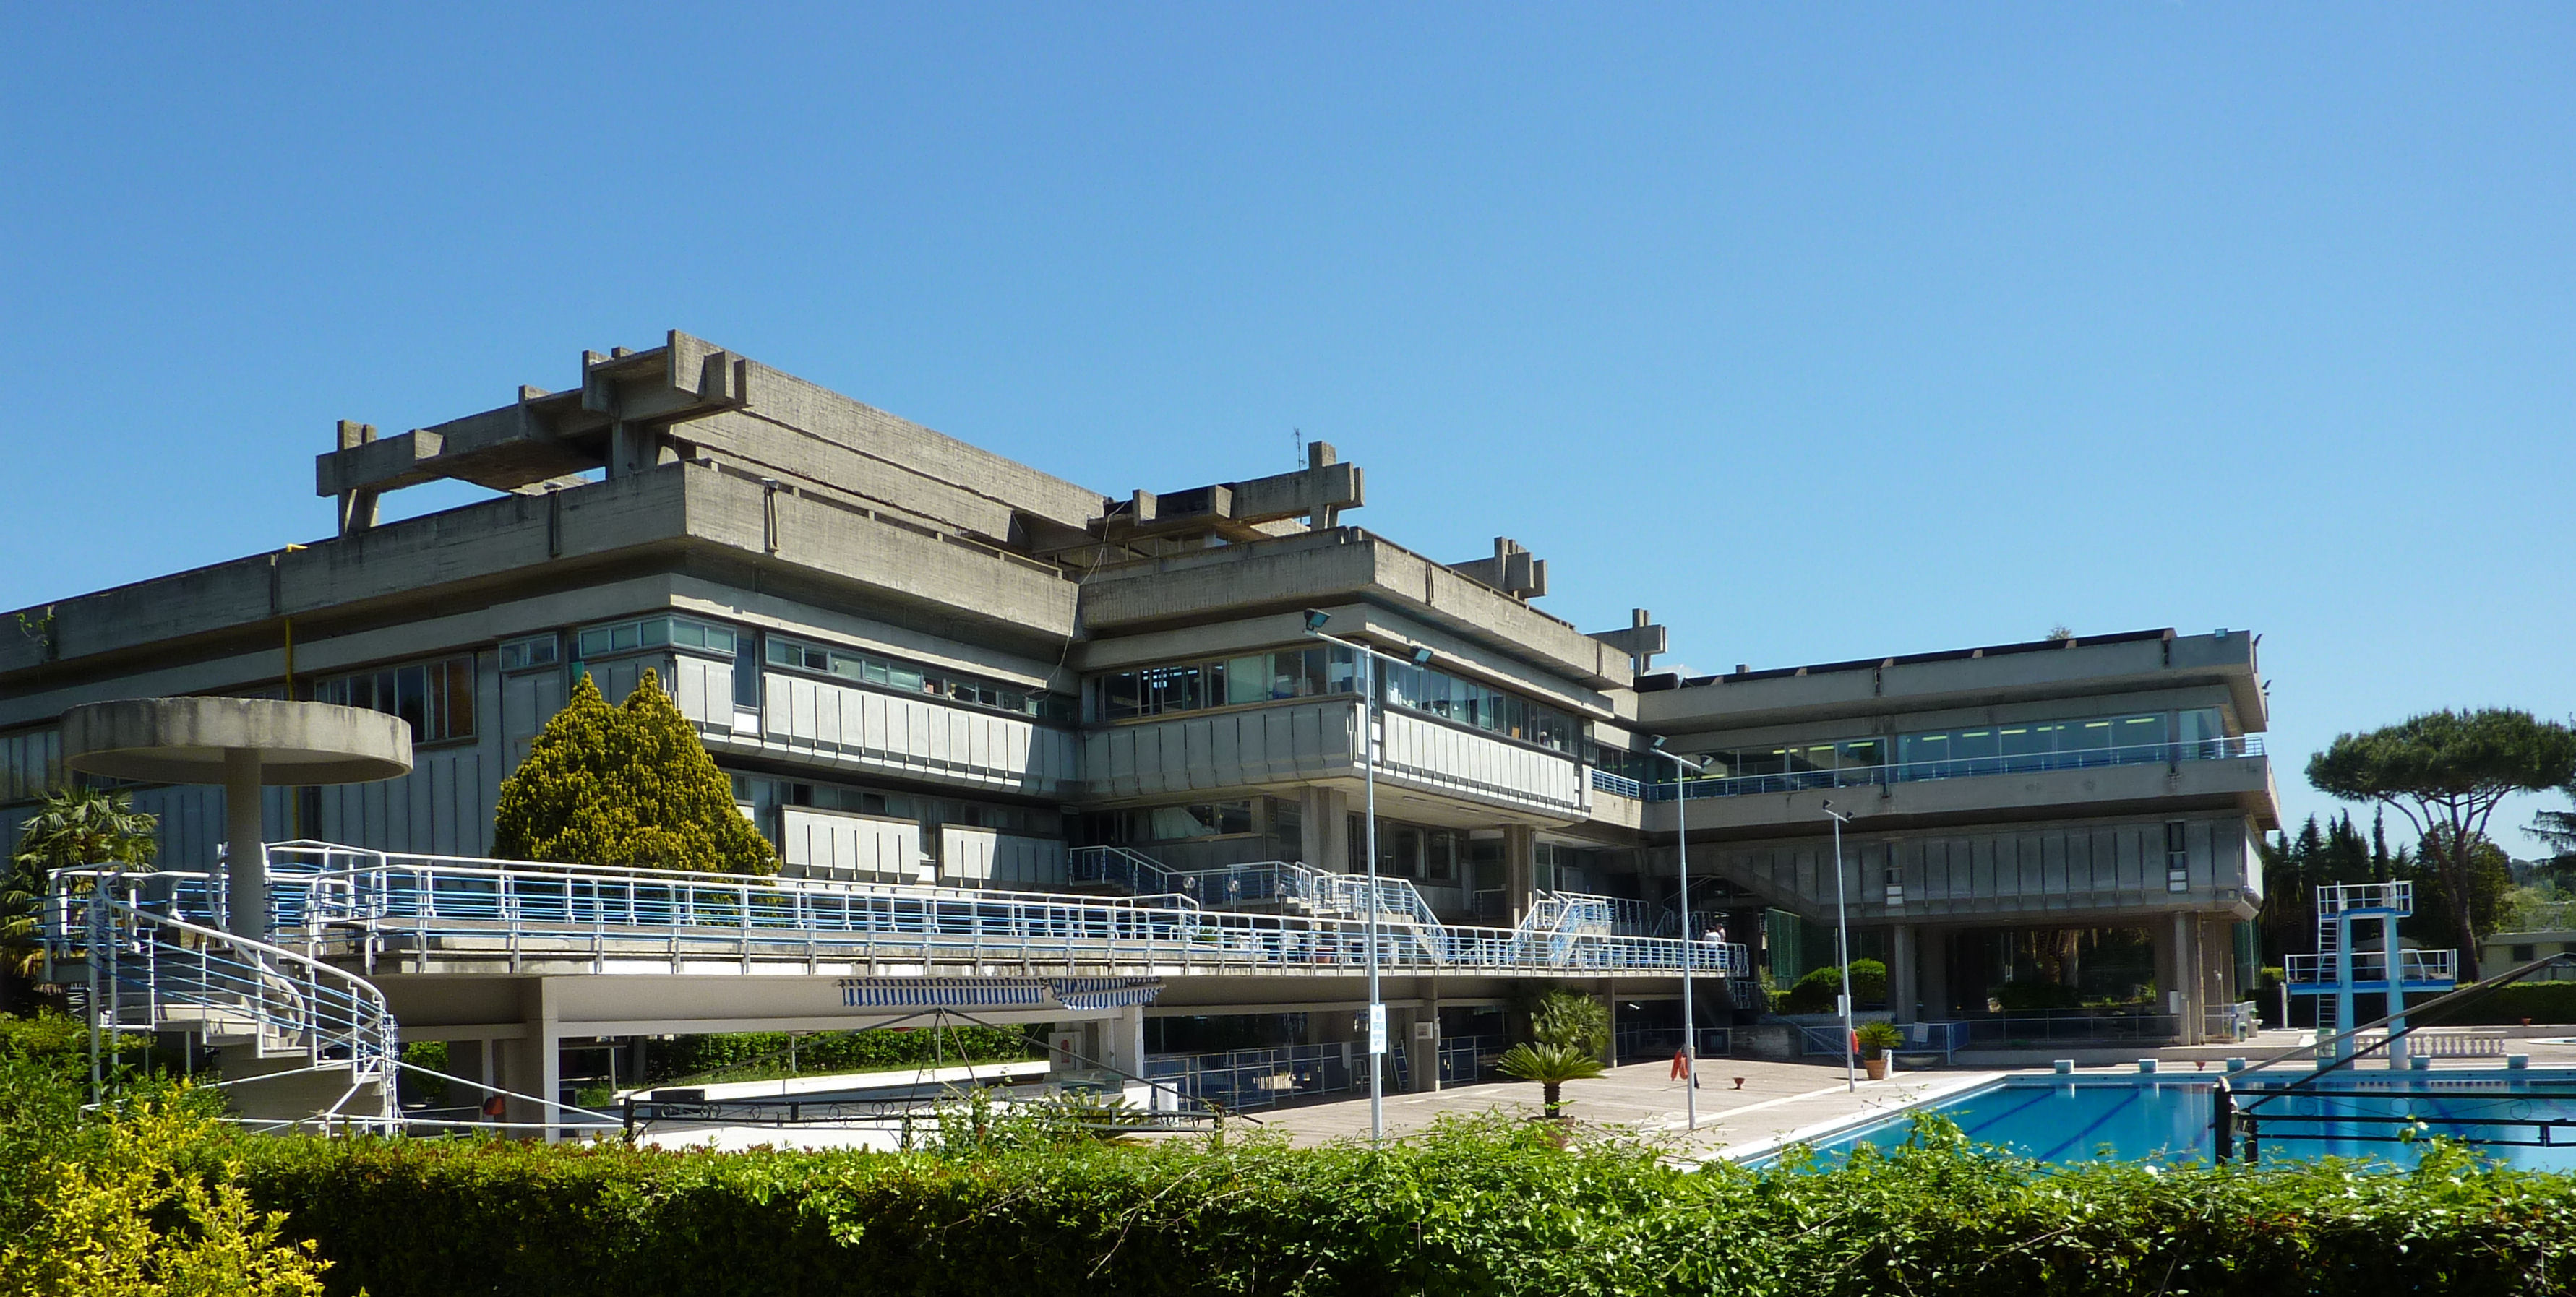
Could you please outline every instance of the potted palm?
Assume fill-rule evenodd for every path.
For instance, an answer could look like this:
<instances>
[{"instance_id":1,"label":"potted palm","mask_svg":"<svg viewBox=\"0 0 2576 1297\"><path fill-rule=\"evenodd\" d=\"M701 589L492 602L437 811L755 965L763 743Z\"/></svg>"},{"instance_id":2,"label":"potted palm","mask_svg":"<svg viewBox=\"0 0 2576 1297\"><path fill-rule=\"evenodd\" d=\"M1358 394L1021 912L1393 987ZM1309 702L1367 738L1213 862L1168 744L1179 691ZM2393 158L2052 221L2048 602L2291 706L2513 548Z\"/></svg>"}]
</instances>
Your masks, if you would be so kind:
<instances>
[{"instance_id":1,"label":"potted palm","mask_svg":"<svg viewBox=\"0 0 2576 1297\"><path fill-rule=\"evenodd\" d=\"M1889 1068L1888 1052L1904 1043L1902 1032L1893 1024L1883 1021L1873 1021L1860 1026L1855 1033L1869 1077L1873 1080L1884 1080Z\"/></svg>"}]
</instances>

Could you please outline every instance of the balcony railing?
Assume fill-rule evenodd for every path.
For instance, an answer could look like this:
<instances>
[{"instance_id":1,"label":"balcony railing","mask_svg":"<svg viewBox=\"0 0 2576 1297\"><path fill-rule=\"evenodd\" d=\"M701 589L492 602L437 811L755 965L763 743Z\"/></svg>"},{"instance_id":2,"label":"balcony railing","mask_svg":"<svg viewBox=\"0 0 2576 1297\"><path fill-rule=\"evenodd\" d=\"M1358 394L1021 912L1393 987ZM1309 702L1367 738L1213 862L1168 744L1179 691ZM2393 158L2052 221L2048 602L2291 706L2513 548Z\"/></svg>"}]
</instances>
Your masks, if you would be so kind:
<instances>
[{"instance_id":1,"label":"balcony railing","mask_svg":"<svg viewBox=\"0 0 2576 1297\"><path fill-rule=\"evenodd\" d=\"M2456 950L2400 950L2399 966L2403 981L2409 984L2455 982L2457 974ZM2285 974L2292 989L2332 987L2337 984L2337 956L2330 954L2294 954L2287 956ZM2388 980L2385 951L2355 951L2350 955L2353 981L2377 983Z\"/></svg>"},{"instance_id":2,"label":"balcony railing","mask_svg":"<svg viewBox=\"0 0 2576 1297\"><path fill-rule=\"evenodd\" d=\"M1593 789L1632 799L1644 799L1644 786L1641 781L1616 774L1596 767L1590 770L1590 781Z\"/></svg>"},{"instance_id":3,"label":"balcony railing","mask_svg":"<svg viewBox=\"0 0 2576 1297\"><path fill-rule=\"evenodd\" d=\"M2383 882L2324 885L2315 889L2315 908L2320 917L2351 911L2386 911L2403 918L2413 913L2411 880Z\"/></svg>"},{"instance_id":4,"label":"balcony railing","mask_svg":"<svg viewBox=\"0 0 2576 1297\"><path fill-rule=\"evenodd\" d=\"M1364 918L1212 911L1180 896L1103 897L572 866L375 852L317 843L271 845L271 923L280 943L336 953L505 957L648 960L804 963L820 959L985 965L1098 963L1235 971L1354 974L1367 960L1373 935L1378 961L1395 972L1463 970L1738 975L1752 966L1743 946L1530 924L1511 930L1380 920L1374 935ZM132 902L164 906L202 924L222 913L221 878L163 872ZM83 923L86 888L101 871L57 871L46 911L49 935Z\"/></svg>"},{"instance_id":5,"label":"balcony railing","mask_svg":"<svg viewBox=\"0 0 2576 1297\"><path fill-rule=\"evenodd\" d=\"M1873 766L1804 770L1647 784L1643 786L1644 801L1669 802L1684 794L1692 800L1753 794L1874 786L1942 779L2262 756L2266 752L2262 735L2029 754L1964 757ZM1596 787L1603 773L1595 771Z\"/></svg>"}]
</instances>

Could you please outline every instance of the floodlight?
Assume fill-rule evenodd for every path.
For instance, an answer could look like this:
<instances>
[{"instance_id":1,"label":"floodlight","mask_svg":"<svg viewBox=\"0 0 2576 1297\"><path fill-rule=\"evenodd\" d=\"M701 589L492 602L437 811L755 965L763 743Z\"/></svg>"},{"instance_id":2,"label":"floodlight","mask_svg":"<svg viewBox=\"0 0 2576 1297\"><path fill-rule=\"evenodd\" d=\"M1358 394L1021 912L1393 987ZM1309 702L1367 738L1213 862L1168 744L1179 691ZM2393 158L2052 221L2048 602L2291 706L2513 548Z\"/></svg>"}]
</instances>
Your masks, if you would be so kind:
<instances>
[{"instance_id":1,"label":"floodlight","mask_svg":"<svg viewBox=\"0 0 2576 1297\"><path fill-rule=\"evenodd\" d=\"M1329 620L1329 615L1318 609L1306 609L1303 614L1305 629L1310 632L1320 632Z\"/></svg>"}]
</instances>

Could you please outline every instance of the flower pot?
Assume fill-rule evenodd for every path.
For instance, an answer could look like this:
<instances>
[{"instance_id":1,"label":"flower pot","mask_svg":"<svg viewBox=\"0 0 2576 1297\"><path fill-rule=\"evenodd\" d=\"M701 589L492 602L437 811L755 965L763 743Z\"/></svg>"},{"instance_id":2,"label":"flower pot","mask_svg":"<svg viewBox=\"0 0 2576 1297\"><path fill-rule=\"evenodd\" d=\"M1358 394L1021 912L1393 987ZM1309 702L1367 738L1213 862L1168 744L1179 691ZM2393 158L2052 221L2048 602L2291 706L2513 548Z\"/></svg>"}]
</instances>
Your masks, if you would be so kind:
<instances>
[{"instance_id":1,"label":"flower pot","mask_svg":"<svg viewBox=\"0 0 2576 1297\"><path fill-rule=\"evenodd\" d=\"M1884 1055L1867 1059L1864 1062L1867 1075L1871 1080L1885 1080L1889 1069L1889 1061Z\"/></svg>"}]
</instances>

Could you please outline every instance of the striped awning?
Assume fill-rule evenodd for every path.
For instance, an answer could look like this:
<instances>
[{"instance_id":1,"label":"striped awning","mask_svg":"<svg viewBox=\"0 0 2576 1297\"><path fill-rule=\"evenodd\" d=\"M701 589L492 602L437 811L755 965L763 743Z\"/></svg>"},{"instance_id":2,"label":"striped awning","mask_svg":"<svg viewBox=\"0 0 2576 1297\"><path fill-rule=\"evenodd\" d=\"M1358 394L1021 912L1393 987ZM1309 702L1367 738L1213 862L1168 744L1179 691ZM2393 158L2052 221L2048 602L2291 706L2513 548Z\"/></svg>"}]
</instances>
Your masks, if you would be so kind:
<instances>
[{"instance_id":1,"label":"striped awning","mask_svg":"<svg viewBox=\"0 0 2576 1297\"><path fill-rule=\"evenodd\" d=\"M1157 978L905 977L841 978L839 983L844 1007L900 1009L1010 1009L1096 1011L1150 1003L1163 987Z\"/></svg>"},{"instance_id":2,"label":"striped awning","mask_svg":"<svg viewBox=\"0 0 2576 1297\"><path fill-rule=\"evenodd\" d=\"M1069 1009L1086 1010L1121 1008L1151 1003L1163 988L1162 980L1154 978L1102 978L1049 979L1049 986L1057 1001Z\"/></svg>"}]
</instances>

